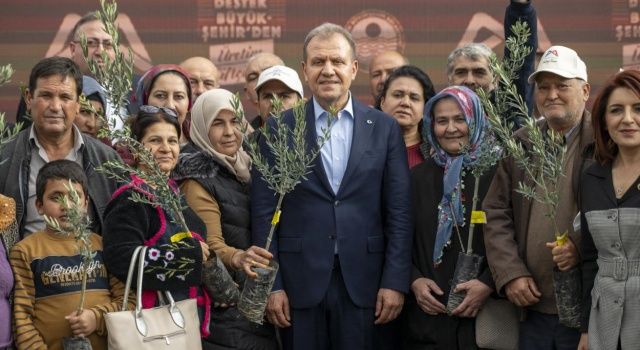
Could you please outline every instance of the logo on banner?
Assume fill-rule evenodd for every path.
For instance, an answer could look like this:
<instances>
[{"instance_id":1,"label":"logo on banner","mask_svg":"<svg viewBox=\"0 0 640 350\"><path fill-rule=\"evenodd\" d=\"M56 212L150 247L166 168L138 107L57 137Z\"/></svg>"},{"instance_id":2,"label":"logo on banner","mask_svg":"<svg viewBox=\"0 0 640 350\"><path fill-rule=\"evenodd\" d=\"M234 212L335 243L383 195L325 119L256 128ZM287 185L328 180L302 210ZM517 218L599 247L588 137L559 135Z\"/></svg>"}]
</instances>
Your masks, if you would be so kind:
<instances>
[{"instance_id":1,"label":"logo on banner","mask_svg":"<svg viewBox=\"0 0 640 350\"><path fill-rule=\"evenodd\" d=\"M405 45L404 30L401 24L396 17L384 11L378 10L367 10L358 13L350 18L344 26L351 33L356 45L357 58L361 67L364 72L368 72L371 60L378 54L387 51L396 51L403 54Z\"/></svg>"},{"instance_id":2,"label":"logo on banner","mask_svg":"<svg viewBox=\"0 0 640 350\"><path fill-rule=\"evenodd\" d=\"M127 14L120 13L116 21L121 34L120 38L121 40L120 45L123 53L128 52L127 47L131 48L132 53L134 60L134 68L138 71L146 71L153 65L150 57L131 20ZM72 13L65 16L56 34L45 55L45 57L59 56L64 57L70 57L70 52L67 46L70 39L71 33L76 23L80 20L81 16L74 13Z\"/></svg>"},{"instance_id":3,"label":"logo on banner","mask_svg":"<svg viewBox=\"0 0 640 350\"><path fill-rule=\"evenodd\" d=\"M504 26L503 21L499 21L488 14L483 12L478 12L473 15L462 37L458 43L457 47L461 47L470 43L483 43L492 49L503 43L505 39ZM537 20L538 47L538 51L543 52L551 46L551 43L539 19ZM484 35L485 30L489 32L488 36ZM479 40L480 37L485 37L485 40Z\"/></svg>"}]
</instances>

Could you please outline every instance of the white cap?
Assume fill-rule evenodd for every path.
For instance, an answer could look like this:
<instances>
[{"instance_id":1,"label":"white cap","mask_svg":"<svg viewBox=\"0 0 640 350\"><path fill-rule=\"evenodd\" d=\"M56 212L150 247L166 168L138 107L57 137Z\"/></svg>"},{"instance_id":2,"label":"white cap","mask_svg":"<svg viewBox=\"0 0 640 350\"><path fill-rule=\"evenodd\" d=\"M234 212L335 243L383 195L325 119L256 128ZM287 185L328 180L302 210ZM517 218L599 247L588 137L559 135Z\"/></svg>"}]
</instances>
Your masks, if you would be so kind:
<instances>
[{"instance_id":1,"label":"white cap","mask_svg":"<svg viewBox=\"0 0 640 350\"><path fill-rule=\"evenodd\" d=\"M574 50L563 46L552 46L546 50L541 59L535 72L528 77L529 83L533 83L537 74L541 72L547 72L555 74L568 79L578 78L587 82L587 70L585 64Z\"/></svg>"},{"instance_id":2,"label":"white cap","mask_svg":"<svg viewBox=\"0 0 640 350\"><path fill-rule=\"evenodd\" d=\"M257 83L255 89L257 93L262 85L269 81L273 80L277 80L283 83L289 88L299 94L300 98L304 97L304 93L302 84L296 71L288 67L281 65L277 65L266 69L260 75Z\"/></svg>"}]
</instances>

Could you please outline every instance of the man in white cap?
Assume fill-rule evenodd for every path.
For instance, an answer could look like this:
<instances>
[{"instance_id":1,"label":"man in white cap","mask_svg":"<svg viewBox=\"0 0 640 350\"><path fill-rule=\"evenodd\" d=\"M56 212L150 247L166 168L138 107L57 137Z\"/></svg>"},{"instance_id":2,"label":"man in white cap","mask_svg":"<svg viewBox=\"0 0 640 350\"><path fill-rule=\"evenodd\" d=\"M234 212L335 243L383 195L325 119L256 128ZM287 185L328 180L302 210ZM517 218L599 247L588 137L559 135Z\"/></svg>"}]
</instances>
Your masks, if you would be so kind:
<instances>
[{"instance_id":1,"label":"man in white cap","mask_svg":"<svg viewBox=\"0 0 640 350\"><path fill-rule=\"evenodd\" d=\"M283 111L292 108L297 102L303 98L304 94L302 83L296 71L288 67L281 65L276 65L265 70L260 74L255 89L258 101L259 118L255 118L251 123L255 130L262 126L272 112L278 113L282 111L273 111L272 100L277 97L282 103Z\"/></svg>"},{"instance_id":2,"label":"man in white cap","mask_svg":"<svg viewBox=\"0 0 640 350\"><path fill-rule=\"evenodd\" d=\"M577 349L581 331L560 324L554 291L553 268L569 272L579 264L578 248L581 234L574 231L572 223L578 211L576 203L579 175L588 162L582 157L584 149L594 140L589 111L584 108L590 92L585 64L574 50L561 46L552 46L544 54L535 72L529 76L529 82L535 82L534 98L538 109L544 118L537 125L543 130L552 129L564 136L566 151L563 167L564 177L560 178L557 188L559 203L555 219L560 232L568 231L569 239L563 246L555 244L555 230L551 219L545 216L546 208L537 201L528 200L516 191L519 182L528 180L524 172L510 156L501 160L483 205L487 218L487 223L484 233L487 257L498 292L507 296L512 303L526 310L526 319L520 323L519 349ZM527 129L522 129L514 134L515 138L527 145Z\"/></svg>"}]
</instances>

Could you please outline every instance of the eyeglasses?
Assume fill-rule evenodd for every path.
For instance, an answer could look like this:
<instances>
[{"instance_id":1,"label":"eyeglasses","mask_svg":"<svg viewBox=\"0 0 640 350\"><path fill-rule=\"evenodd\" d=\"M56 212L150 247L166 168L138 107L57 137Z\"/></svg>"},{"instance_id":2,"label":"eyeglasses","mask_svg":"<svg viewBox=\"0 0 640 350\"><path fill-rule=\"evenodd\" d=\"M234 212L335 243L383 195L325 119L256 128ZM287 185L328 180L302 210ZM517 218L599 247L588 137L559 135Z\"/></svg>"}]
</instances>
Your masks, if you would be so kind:
<instances>
[{"instance_id":1,"label":"eyeglasses","mask_svg":"<svg viewBox=\"0 0 640 350\"><path fill-rule=\"evenodd\" d=\"M96 38L87 38L87 47L92 49L96 49L97 48L101 45L102 46L104 50L112 50L113 48L113 42L110 40L102 40L102 41ZM74 41L74 43L81 43L81 41Z\"/></svg>"},{"instance_id":2,"label":"eyeglasses","mask_svg":"<svg viewBox=\"0 0 640 350\"><path fill-rule=\"evenodd\" d=\"M170 108L162 107L158 107L150 105L141 105L139 109L140 111L145 113L152 114L163 113L169 116L177 119L177 115L176 111Z\"/></svg>"}]
</instances>

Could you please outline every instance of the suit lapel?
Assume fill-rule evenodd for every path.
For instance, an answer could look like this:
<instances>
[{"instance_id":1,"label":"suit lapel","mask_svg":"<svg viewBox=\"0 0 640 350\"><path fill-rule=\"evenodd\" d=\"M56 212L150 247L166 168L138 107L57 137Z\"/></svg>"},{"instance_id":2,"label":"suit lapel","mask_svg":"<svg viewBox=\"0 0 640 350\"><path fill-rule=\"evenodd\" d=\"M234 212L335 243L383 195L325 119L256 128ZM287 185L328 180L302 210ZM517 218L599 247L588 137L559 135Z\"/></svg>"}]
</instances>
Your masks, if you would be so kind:
<instances>
[{"instance_id":1,"label":"suit lapel","mask_svg":"<svg viewBox=\"0 0 640 350\"><path fill-rule=\"evenodd\" d=\"M369 115L366 107L358 102L354 99L352 99L353 103L354 119L354 126L352 142L348 163L341 184L339 192L342 192L345 187L353 176L361 160L363 155L369 148L372 138L372 134L375 127L376 119Z\"/></svg>"},{"instance_id":2,"label":"suit lapel","mask_svg":"<svg viewBox=\"0 0 640 350\"><path fill-rule=\"evenodd\" d=\"M314 152L318 147L318 136L316 132L316 124L313 100L310 99L306 105L306 128L307 126L306 134L307 152L310 153ZM317 157L314 159L312 167L313 171L327 191L333 194L333 191L329 183L322 160L322 156L320 152L318 152Z\"/></svg>"}]
</instances>

